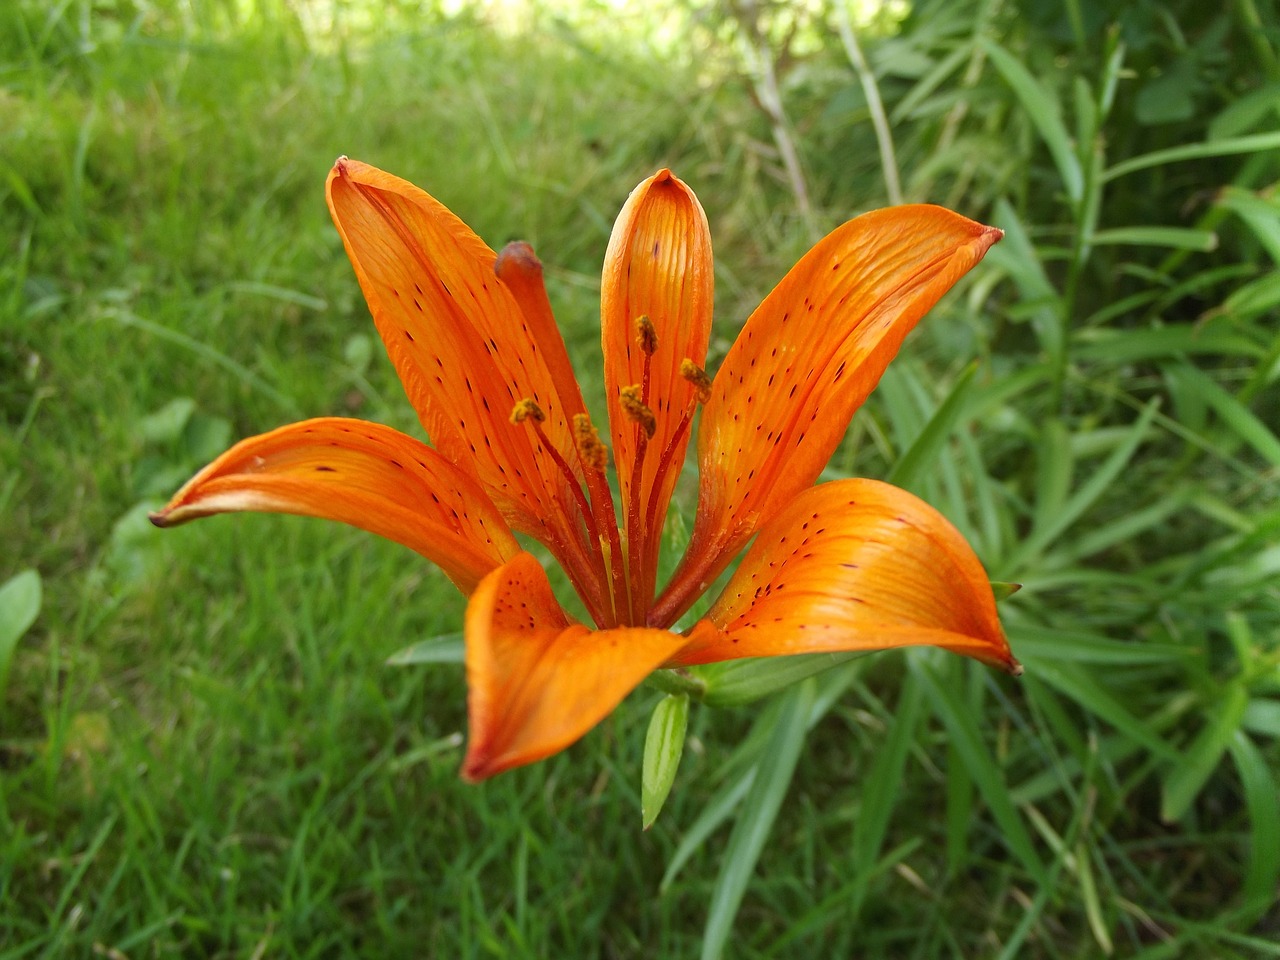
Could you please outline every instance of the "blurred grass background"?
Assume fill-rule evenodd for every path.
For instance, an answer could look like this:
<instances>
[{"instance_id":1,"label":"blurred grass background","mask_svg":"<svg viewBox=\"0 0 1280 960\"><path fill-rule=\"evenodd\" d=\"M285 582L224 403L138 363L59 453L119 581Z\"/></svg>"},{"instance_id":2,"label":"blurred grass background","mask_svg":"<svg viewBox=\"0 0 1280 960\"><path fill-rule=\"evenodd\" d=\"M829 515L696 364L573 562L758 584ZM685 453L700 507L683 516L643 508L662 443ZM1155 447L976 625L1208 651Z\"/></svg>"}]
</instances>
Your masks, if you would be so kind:
<instances>
[{"instance_id":1,"label":"blurred grass background","mask_svg":"<svg viewBox=\"0 0 1280 960\"><path fill-rule=\"evenodd\" d=\"M300 0L11 0L0 20L0 957L592 956L1243 957L1279 956L1280 801L1277 792L1280 722L1280 196L1280 19L1275 2L934 0L869 5L701 2L486 4ZM460 668L386 668L384 658L412 641L458 630L463 603L441 575L404 550L349 529L291 518L227 517L160 534L144 512L233 440L302 416L358 415L416 431L323 204L322 178L342 152L424 185L496 247L517 237L535 244L587 394L599 396L598 276L612 218L635 182L668 164L700 194L717 244L717 321L711 367L753 305L822 231L901 192L1004 227L1007 238L910 340L828 472L893 478L926 496L970 537L994 578L1025 584L1001 609L1026 676L1015 682L968 662L920 651L880 655L835 668L781 697L731 710L698 709L673 796L653 830L639 832L640 743L656 694L644 689L567 754L473 788L458 782L466 697Z\"/></svg>"}]
</instances>

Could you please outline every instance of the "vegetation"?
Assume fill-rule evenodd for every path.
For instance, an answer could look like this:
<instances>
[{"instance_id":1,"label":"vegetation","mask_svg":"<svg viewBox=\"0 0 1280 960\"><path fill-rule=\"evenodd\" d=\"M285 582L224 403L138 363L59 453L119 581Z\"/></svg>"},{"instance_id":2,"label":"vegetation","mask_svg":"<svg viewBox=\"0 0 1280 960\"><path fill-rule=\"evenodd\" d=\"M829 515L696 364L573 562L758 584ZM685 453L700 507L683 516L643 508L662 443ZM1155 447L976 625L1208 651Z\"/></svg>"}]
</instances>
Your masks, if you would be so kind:
<instances>
[{"instance_id":1,"label":"vegetation","mask_svg":"<svg viewBox=\"0 0 1280 960\"><path fill-rule=\"evenodd\" d=\"M0 18L0 622L0 957L527 956L1259 957L1280 955L1280 436L1280 194L1280 15L1274 2L917 0L860 20L834 6L691 4L427 10L418 5L226 0L14 0ZM1025 675L1018 681L934 652L887 653L836 666L771 698L724 710L694 705L675 787L654 827L640 832L644 730L661 694L646 688L567 754L473 787L458 782L465 704L460 667L384 665L400 647L457 630L464 604L442 575L403 550L350 529L292 518L232 517L159 533L144 513L232 440L302 416L353 414L416 430L322 203L323 176L341 152L421 183L496 246L519 236L538 248L578 371L598 382L597 279L612 218L635 182L666 164L697 190L717 248L717 350L815 235L901 191L1003 227L1007 238L914 335L853 427L830 473L890 478L920 493L965 531L995 579L1024 585L1000 607Z\"/></svg>"}]
</instances>

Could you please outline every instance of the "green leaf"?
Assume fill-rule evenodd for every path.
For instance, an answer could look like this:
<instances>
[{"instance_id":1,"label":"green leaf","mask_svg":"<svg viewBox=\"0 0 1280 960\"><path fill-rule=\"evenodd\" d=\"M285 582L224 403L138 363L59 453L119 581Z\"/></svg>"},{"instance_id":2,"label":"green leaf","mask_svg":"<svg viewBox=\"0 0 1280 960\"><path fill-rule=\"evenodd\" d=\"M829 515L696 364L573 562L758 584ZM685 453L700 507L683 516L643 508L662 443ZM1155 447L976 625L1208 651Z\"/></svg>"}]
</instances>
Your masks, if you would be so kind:
<instances>
[{"instance_id":1,"label":"green leaf","mask_svg":"<svg viewBox=\"0 0 1280 960\"><path fill-rule=\"evenodd\" d=\"M1079 203L1084 194L1084 181L1082 168L1062 119L1059 104L1021 62L1002 47L987 38L982 38L980 42L1020 102L1024 110L1046 144L1057 168L1067 194L1073 205Z\"/></svg>"},{"instance_id":2,"label":"green leaf","mask_svg":"<svg viewBox=\"0 0 1280 960\"><path fill-rule=\"evenodd\" d=\"M1175 822L1185 815L1219 764L1230 743L1239 731L1248 702L1248 695L1242 683L1237 682L1228 685L1222 696L1215 698L1207 723L1193 741L1172 763L1164 780L1160 819L1167 823Z\"/></svg>"},{"instance_id":3,"label":"green leaf","mask_svg":"<svg viewBox=\"0 0 1280 960\"><path fill-rule=\"evenodd\" d=\"M977 367L977 363L971 363L966 368L932 416L905 452L895 463L885 479L890 483L918 493L918 483L928 465L934 462L947 439L955 428L967 404Z\"/></svg>"},{"instance_id":4,"label":"green leaf","mask_svg":"<svg viewBox=\"0 0 1280 960\"><path fill-rule=\"evenodd\" d=\"M1181 146L1153 152L1120 162L1103 173L1102 180L1107 182L1136 171L1179 161L1211 157L1264 152L1280 148L1280 132L1269 133L1238 137Z\"/></svg>"},{"instance_id":5,"label":"green leaf","mask_svg":"<svg viewBox=\"0 0 1280 960\"><path fill-rule=\"evenodd\" d=\"M1248 318L1273 310L1280 305L1280 272L1270 272L1236 289L1216 308L1209 313L1210 317L1224 314Z\"/></svg>"},{"instance_id":6,"label":"green leaf","mask_svg":"<svg viewBox=\"0 0 1280 960\"><path fill-rule=\"evenodd\" d=\"M1042 515L1042 523L1036 526L1003 565L1008 571L1016 571L1050 545L1082 515L1111 485L1123 470L1146 435L1158 406L1158 400L1151 400L1133 426L1125 433L1124 438L1106 461L1094 470L1089 480L1074 493L1051 517Z\"/></svg>"},{"instance_id":7,"label":"green leaf","mask_svg":"<svg viewBox=\"0 0 1280 960\"><path fill-rule=\"evenodd\" d=\"M3 700L12 659L18 642L34 623L42 606L42 582L39 573L33 569L25 569L9 579L0 588L0 704Z\"/></svg>"},{"instance_id":8,"label":"green leaf","mask_svg":"<svg viewBox=\"0 0 1280 960\"><path fill-rule=\"evenodd\" d=\"M1216 232L1201 229L1154 226L1132 226L1098 231L1092 235L1092 243L1096 245L1119 245L1152 246L1208 252L1217 249L1218 239Z\"/></svg>"},{"instance_id":9,"label":"green leaf","mask_svg":"<svg viewBox=\"0 0 1280 960\"><path fill-rule=\"evenodd\" d=\"M1192 651L1182 645L1117 640L1086 632L1030 625L1016 625L1009 628L1010 639L1016 647L1020 658L1027 657L1044 660L1054 664L1075 663L1103 666L1177 663L1191 655Z\"/></svg>"},{"instance_id":10,"label":"green leaf","mask_svg":"<svg viewBox=\"0 0 1280 960\"><path fill-rule=\"evenodd\" d=\"M665 892L688 860L700 849L708 837L726 821L741 802L757 777L758 768L753 765L718 790L706 804L694 823L687 828L669 863L659 884L659 892Z\"/></svg>"},{"instance_id":11,"label":"green leaf","mask_svg":"<svg viewBox=\"0 0 1280 960\"><path fill-rule=\"evenodd\" d=\"M1023 585L1019 583L1014 583L999 581L992 581L991 586L994 596L997 602L1007 599L1021 590Z\"/></svg>"},{"instance_id":12,"label":"green leaf","mask_svg":"<svg viewBox=\"0 0 1280 960\"><path fill-rule=\"evenodd\" d=\"M872 755L871 766L861 778L861 804L854 825L852 857L854 870L859 881L855 886L855 901L861 898L884 843L891 817L898 804L902 780L911 747L915 744L923 702L919 681L914 674L908 674L903 683L894 714L884 742Z\"/></svg>"},{"instance_id":13,"label":"green leaf","mask_svg":"<svg viewBox=\"0 0 1280 960\"><path fill-rule=\"evenodd\" d=\"M816 681L808 680L786 693L770 739L758 763L757 773L739 811L711 897L701 952L702 960L718 960L727 944L737 912L791 780L807 734L807 719L816 695Z\"/></svg>"},{"instance_id":14,"label":"green leaf","mask_svg":"<svg viewBox=\"0 0 1280 960\"><path fill-rule=\"evenodd\" d=\"M1101 684L1091 671L1087 671L1074 664L1039 659L1020 646L1017 651L1027 670L1133 740L1141 744L1154 754L1168 761L1177 761L1179 753L1155 733L1118 698Z\"/></svg>"},{"instance_id":15,"label":"green leaf","mask_svg":"<svg viewBox=\"0 0 1280 960\"><path fill-rule=\"evenodd\" d=\"M145 442L154 443L166 443L177 439L182 433L196 406L195 401L188 397L179 397L171 400L158 410L141 418L137 423L136 430L138 437Z\"/></svg>"},{"instance_id":16,"label":"green leaf","mask_svg":"<svg viewBox=\"0 0 1280 960\"><path fill-rule=\"evenodd\" d=\"M938 679L923 657L911 658L911 669L924 686L927 700L947 730L952 745L978 789L1001 831L1004 844L1020 861L1037 882L1043 882L1046 876L1046 868L1036 852L1023 820L1013 802L1003 774L983 740L973 713L953 690L951 684Z\"/></svg>"},{"instance_id":17,"label":"green leaf","mask_svg":"<svg viewBox=\"0 0 1280 960\"><path fill-rule=\"evenodd\" d=\"M1228 186L1218 195L1217 205L1234 213L1246 223L1274 261L1280 265L1280 199L1273 196L1266 197L1234 186Z\"/></svg>"},{"instance_id":18,"label":"green leaf","mask_svg":"<svg viewBox=\"0 0 1280 960\"><path fill-rule=\"evenodd\" d=\"M465 662L465 649L464 634L459 632L439 636L418 642L391 655L385 662L388 666L406 666L420 664L435 664L444 663L461 664Z\"/></svg>"},{"instance_id":19,"label":"green leaf","mask_svg":"<svg viewBox=\"0 0 1280 960\"><path fill-rule=\"evenodd\" d=\"M660 700L652 714L646 737L642 767L641 811L643 829L648 830L659 814L669 793L681 759L687 728L690 698L686 695L669 695Z\"/></svg>"},{"instance_id":20,"label":"green leaf","mask_svg":"<svg viewBox=\"0 0 1280 960\"><path fill-rule=\"evenodd\" d=\"M1272 906L1280 876L1280 792L1270 765L1254 743L1243 733L1237 730L1228 742L1228 748L1240 777L1250 824L1246 874L1242 886L1243 899L1255 912L1255 919Z\"/></svg>"},{"instance_id":21,"label":"green leaf","mask_svg":"<svg viewBox=\"0 0 1280 960\"><path fill-rule=\"evenodd\" d=\"M1255 341L1235 331L1196 324L1178 324L1143 330L1121 330L1101 328L1079 332L1074 338L1073 357L1079 360L1102 361L1112 365L1182 354L1206 354L1260 357L1265 349Z\"/></svg>"},{"instance_id":22,"label":"green leaf","mask_svg":"<svg viewBox=\"0 0 1280 960\"><path fill-rule=\"evenodd\" d=\"M735 707L754 701L839 665L877 651L868 650L839 653L826 653L734 660L710 665L701 669L698 674L706 681L706 690L701 699L707 705L717 707Z\"/></svg>"},{"instance_id":23,"label":"green leaf","mask_svg":"<svg viewBox=\"0 0 1280 960\"><path fill-rule=\"evenodd\" d=\"M1229 429L1274 466L1280 467L1280 440L1263 422L1238 400L1203 372L1187 364L1180 367L1180 373L1185 382L1194 386L1206 404L1214 410Z\"/></svg>"}]
</instances>

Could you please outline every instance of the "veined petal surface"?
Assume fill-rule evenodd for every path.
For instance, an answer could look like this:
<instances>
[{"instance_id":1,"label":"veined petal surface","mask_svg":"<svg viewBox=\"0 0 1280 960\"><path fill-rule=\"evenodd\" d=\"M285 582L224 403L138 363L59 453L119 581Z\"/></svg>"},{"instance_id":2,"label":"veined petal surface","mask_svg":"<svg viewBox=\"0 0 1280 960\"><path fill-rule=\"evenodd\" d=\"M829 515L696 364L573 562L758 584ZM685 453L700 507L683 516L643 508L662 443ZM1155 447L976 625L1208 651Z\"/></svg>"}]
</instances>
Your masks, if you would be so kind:
<instances>
[{"instance_id":1,"label":"veined petal surface","mask_svg":"<svg viewBox=\"0 0 1280 960\"><path fill-rule=\"evenodd\" d=\"M536 337L512 293L494 271L497 255L444 206L413 184L357 161L341 157L326 181L328 202L380 334L405 388L437 450L475 476L513 527L534 536L549 546L578 582L588 578L578 507L564 474L544 449L528 425L509 422L514 405L527 397L536 401L547 417L543 429L559 451L574 450L568 415L561 402L544 352L559 350L555 363L567 365L562 340Z\"/></svg>"},{"instance_id":2,"label":"veined petal surface","mask_svg":"<svg viewBox=\"0 0 1280 960\"><path fill-rule=\"evenodd\" d=\"M469 743L461 775L472 782L549 756L571 745L604 718L637 685L687 641L684 637L663 630L626 627L596 631L571 621L557 602L543 569L532 555L523 552L482 580L468 604L465 626L469 724Z\"/></svg>"},{"instance_id":3,"label":"veined petal surface","mask_svg":"<svg viewBox=\"0 0 1280 960\"><path fill-rule=\"evenodd\" d=\"M844 435L852 415L872 391L908 333L949 288L981 259L1002 233L937 206L909 205L870 212L844 224L811 248L750 316L717 372L699 428L700 500L688 554L669 591L688 592L695 582L710 582L775 510L815 481ZM677 616L688 604L671 603Z\"/></svg>"},{"instance_id":4,"label":"veined petal surface","mask_svg":"<svg viewBox=\"0 0 1280 960\"><path fill-rule=\"evenodd\" d=\"M679 422L694 401L695 389L679 372L685 358L700 366L705 362L713 309L713 266L710 234L705 214L692 190L665 168L640 184L629 197L614 226L604 263L601 299L602 339L608 412L628 539L644 542L644 566L651 572L656 566L658 531L647 527L651 516L655 528L663 520L692 430ZM656 349L648 358L649 373L647 395L641 399L655 413L655 433L643 441L645 450L638 488L633 494L634 468L642 440L639 426L625 414L619 395L621 388L645 384L646 355L637 342L636 319L647 316L656 336ZM638 517L628 509L632 502L639 503ZM665 452L668 467L658 476Z\"/></svg>"},{"instance_id":5,"label":"veined petal surface","mask_svg":"<svg viewBox=\"0 0 1280 960\"><path fill-rule=\"evenodd\" d=\"M878 649L923 644L939 646L1015 673L1020 669L1010 651L999 622L993 593L982 565L964 538L938 511L908 492L876 480L854 479L824 483L797 496L762 529L715 604L689 633L690 642L671 662L680 666L747 657Z\"/></svg>"},{"instance_id":6,"label":"veined petal surface","mask_svg":"<svg viewBox=\"0 0 1280 960\"><path fill-rule=\"evenodd\" d=\"M385 425L355 419L321 418L292 424L239 442L192 478L152 520L160 526L169 526L218 513L252 511L288 513L332 519L352 525L408 546L439 565L463 593L470 593L485 575L521 551L503 518L475 481L425 444Z\"/></svg>"}]
</instances>

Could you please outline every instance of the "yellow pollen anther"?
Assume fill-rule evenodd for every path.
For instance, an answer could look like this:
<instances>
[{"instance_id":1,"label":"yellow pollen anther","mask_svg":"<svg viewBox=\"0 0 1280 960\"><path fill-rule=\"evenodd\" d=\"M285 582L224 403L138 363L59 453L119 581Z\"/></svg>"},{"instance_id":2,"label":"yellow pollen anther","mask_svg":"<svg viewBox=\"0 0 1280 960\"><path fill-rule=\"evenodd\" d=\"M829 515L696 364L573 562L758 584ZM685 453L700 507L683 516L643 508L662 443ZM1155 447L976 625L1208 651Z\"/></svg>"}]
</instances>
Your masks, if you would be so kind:
<instances>
[{"instance_id":1,"label":"yellow pollen anther","mask_svg":"<svg viewBox=\"0 0 1280 960\"><path fill-rule=\"evenodd\" d=\"M608 447L600 441L598 433L592 424L587 414L575 414L573 418L573 431L576 446L583 464L594 470L603 471L607 463Z\"/></svg>"},{"instance_id":2,"label":"yellow pollen anther","mask_svg":"<svg viewBox=\"0 0 1280 960\"><path fill-rule=\"evenodd\" d=\"M658 345L658 340L655 327L646 314L636 317L634 323L637 336L637 341L640 348L645 354L651 355L656 352Z\"/></svg>"},{"instance_id":3,"label":"yellow pollen anther","mask_svg":"<svg viewBox=\"0 0 1280 960\"><path fill-rule=\"evenodd\" d=\"M518 424L527 419L531 419L538 424L545 420L545 414L536 402L530 398L524 398L515 404L509 419L514 424Z\"/></svg>"},{"instance_id":4,"label":"yellow pollen anther","mask_svg":"<svg viewBox=\"0 0 1280 960\"><path fill-rule=\"evenodd\" d=\"M681 363L680 375L695 387L697 403L706 404L710 398L712 381L708 374L686 357Z\"/></svg>"},{"instance_id":5,"label":"yellow pollen anther","mask_svg":"<svg viewBox=\"0 0 1280 960\"><path fill-rule=\"evenodd\" d=\"M628 418L641 425L648 437L652 437L656 431L656 418L651 408L642 401L642 389L638 384L621 388L620 393L620 401L624 411Z\"/></svg>"}]
</instances>

